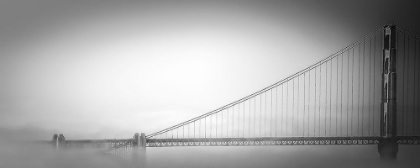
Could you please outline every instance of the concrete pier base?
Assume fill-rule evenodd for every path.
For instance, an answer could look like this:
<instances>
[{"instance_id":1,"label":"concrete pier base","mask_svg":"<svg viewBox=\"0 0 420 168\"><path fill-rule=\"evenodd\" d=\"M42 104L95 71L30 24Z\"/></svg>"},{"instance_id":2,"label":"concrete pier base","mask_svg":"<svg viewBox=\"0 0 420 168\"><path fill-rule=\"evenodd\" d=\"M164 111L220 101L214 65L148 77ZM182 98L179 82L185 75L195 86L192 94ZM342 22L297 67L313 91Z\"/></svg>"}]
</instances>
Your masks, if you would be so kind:
<instances>
[{"instance_id":1,"label":"concrete pier base","mask_svg":"<svg viewBox=\"0 0 420 168\"><path fill-rule=\"evenodd\" d=\"M398 147L397 139L393 138L383 138L385 139L381 139L378 145L378 151L380 155L380 159L383 160L395 161L397 159Z\"/></svg>"}]
</instances>

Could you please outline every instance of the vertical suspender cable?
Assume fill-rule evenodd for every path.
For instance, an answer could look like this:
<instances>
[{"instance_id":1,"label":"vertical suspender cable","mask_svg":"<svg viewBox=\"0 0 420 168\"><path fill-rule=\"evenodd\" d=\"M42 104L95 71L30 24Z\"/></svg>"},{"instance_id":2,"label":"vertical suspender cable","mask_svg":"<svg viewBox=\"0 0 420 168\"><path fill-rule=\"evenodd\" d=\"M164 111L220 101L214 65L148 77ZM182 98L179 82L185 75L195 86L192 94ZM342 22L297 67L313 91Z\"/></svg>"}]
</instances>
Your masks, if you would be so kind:
<instances>
[{"instance_id":1,"label":"vertical suspender cable","mask_svg":"<svg viewBox=\"0 0 420 168\"><path fill-rule=\"evenodd\" d=\"M357 83L358 84L357 89L357 124L356 128L357 126L357 132L355 133L359 133L360 127L360 94L361 90L360 87L361 81L360 83L361 79L361 70L360 72L361 66L362 50L362 44L364 43L361 43L359 47L358 62L359 60L358 65L358 70L357 68L358 72ZM353 133L352 131L351 134Z\"/></svg>"},{"instance_id":2,"label":"vertical suspender cable","mask_svg":"<svg viewBox=\"0 0 420 168\"><path fill-rule=\"evenodd\" d=\"M222 111L221 112L221 121L220 125L221 123L220 134L220 138L223 138L223 125L224 121L223 118L223 114L224 110Z\"/></svg>"},{"instance_id":3,"label":"vertical suspender cable","mask_svg":"<svg viewBox=\"0 0 420 168\"><path fill-rule=\"evenodd\" d=\"M310 95L311 81L311 75L309 70L309 81L308 79L309 82L308 88L309 87L308 93L309 91L308 100L308 135L309 137L310 127L309 121L310 119L310 107L309 109L310 105Z\"/></svg>"},{"instance_id":4,"label":"vertical suspender cable","mask_svg":"<svg viewBox=\"0 0 420 168\"><path fill-rule=\"evenodd\" d=\"M342 86L343 82L342 83L343 75L343 62L344 56L341 60L341 82L340 82L341 84L340 91L341 89L340 93L341 99L340 97L341 102L340 106L341 120L341 126L342 124L342 115L343 107L342 109L343 99L342 101L343 96L342 91L343 93L343 86L342 88L343 84ZM342 125L341 127L341 136L342 134Z\"/></svg>"},{"instance_id":5,"label":"vertical suspender cable","mask_svg":"<svg viewBox=\"0 0 420 168\"><path fill-rule=\"evenodd\" d=\"M374 53L375 51L374 58L374 62L373 60L374 64L374 82L373 87L374 85L373 91L374 89L374 93L373 96L374 94L373 100L376 100L377 87L376 84L376 76L379 76L377 75L376 74L376 68L377 70L376 65L377 67L376 59L377 55L376 57L376 52L377 48L376 50L378 44L376 42L376 36L374 39L375 46L374 47ZM375 135L375 130L376 126L375 121L375 114L373 117L373 124L372 122L373 128L373 135ZM381 41L384 39L380 38L379 40L379 44L380 44L384 43ZM376 109L375 111L376 107L375 109L376 106L373 106L374 115L375 113L376 115ZM378 52L379 56L381 52ZM379 49L381 48L380 46ZM381 72L380 70L379 72ZM375 102L374 104L376 104ZM381 68L381 65L380 66Z\"/></svg>"},{"instance_id":6,"label":"vertical suspender cable","mask_svg":"<svg viewBox=\"0 0 420 168\"><path fill-rule=\"evenodd\" d=\"M230 120L229 113L229 109L231 108L227 108L226 111L226 121L227 119L226 128L226 138L230 137L229 136L229 118Z\"/></svg>"},{"instance_id":7,"label":"vertical suspender cable","mask_svg":"<svg viewBox=\"0 0 420 168\"><path fill-rule=\"evenodd\" d=\"M239 138L240 130L239 131L240 127L239 129L240 125L240 110L241 112L240 108L240 104L238 104L238 117L237 115L238 121L238 126L237 130L238 134L238 138Z\"/></svg>"},{"instance_id":8,"label":"vertical suspender cable","mask_svg":"<svg viewBox=\"0 0 420 168\"><path fill-rule=\"evenodd\" d=\"M240 121L240 104L236 104L238 105L238 111L237 109L238 113L238 114L236 118L237 118L237 138L239 138L239 134L240 130L239 129L240 125L239 127L240 123L239 125Z\"/></svg>"},{"instance_id":9,"label":"vertical suspender cable","mask_svg":"<svg viewBox=\"0 0 420 168\"><path fill-rule=\"evenodd\" d=\"M218 127L219 123L218 125L219 119L218 121L218 116L220 112L218 113L217 113L215 117L216 117L216 129L215 136L217 139L218 135Z\"/></svg>"},{"instance_id":10,"label":"vertical suspender cable","mask_svg":"<svg viewBox=\"0 0 420 168\"><path fill-rule=\"evenodd\" d=\"M286 128L285 126L286 132L286 136L288 136L288 112L289 114L288 107L288 99L289 99L288 95L289 89L288 82L285 84L287 84L286 89L287 93L286 91L286 107L285 105L286 109L285 111L286 115L285 113L286 117L285 115L286 121Z\"/></svg>"},{"instance_id":11,"label":"vertical suspender cable","mask_svg":"<svg viewBox=\"0 0 420 168\"><path fill-rule=\"evenodd\" d=\"M321 63L319 70L320 68L319 81L320 81L319 84L319 105L318 109L319 107L318 113L319 111L318 116L318 132L320 137L321 135L321 127L320 129L321 124L320 120L321 112L321 102L322 86L322 65Z\"/></svg>"},{"instance_id":12,"label":"vertical suspender cable","mask_svg":"<svg viewBox=\"0 0 420 168\"><path fill-rule=\"evenodd\" d=\"M317 84L317 78L316 74L317 70L316 72L317 67L314 68L315 75L315 79L314 84L315 82L315 87L314 92L315 90L314 101L315 101L314 106L314 136L316 136L316 99L317 101L316 96L317 96L316 92L317 88L316 82Z\"/></svg>"},{"instance_id":13,"label":"vertical suspender cable","mask_svg":"<svg viewBox=\"0 0 420 168\"><path fill-rule=\"evenodd\" d=\"M246 109L245 111L245 105L246 101L244 102L243 103L243 128L242 133L243 131L243 137L245 137L245 113Z\"/></svg>"},{"instance_id":14,"label":"vertical suspender cable","mask_svg":"<svg viewBox=\"0 0 420 168\"><path fill-rule=\"evenodd\" d=\"M326 137L327 133L327 113L328 97L328 62L326 62L325 65L325 72L326 70L325 77L325 100L324 117L324 134Z\"/></svg>"},{"instance_id":15,"label":"vertical suspender cable","mask_svg":"<svg viewBox=\"0 0 420 168\"><path fill-rule=\"evenodd\" d=\"M251 137L251 100L248 101L249 108L248 113L249 113L248 118L249 123L248 126L248 137Z\"/></svg>"},{"instance_id":16,"label":"vertical suspender cable","mask_svg":"<svg viewBox=\"0 0 420 168\"><path fill-rule=\"evenodd\" d=\"M267 119L267 92L264 92L264 121L263 128L264 126L263 132L265 137L267 126L266 123L267 125L266 117Z\"/></svg>"},{"instance_id":17,"label":"vertical suspender cable","mask_svg":"<svg viewBox=\"0 0 420 168\"><path fill-rule=\"evenodd\" d=\"M332 75L333 71L332 70L333 62L334 61L330 60L330 101L329 99L330 103L329 110L331 111L329 111L330 113L329 115L330 119L329 117L330 122L329 120L330 125L328 126L330 126L329 129L329 134L331 137L331 131L332 121L331 116L332 118Z\"/></svg>"},{"instance_id":18,"label":"vertical suspender cable","mask_svg":"<svg viewBox=\"0 0 420 168\"><path fill-rule=\"evenodd\" d=\"M403 43L403 70L403 89L402 94L403 92L402 111L402 121L404 120L405 106L405 97L404 93L405 89L405 63L406 65L405 60L406 55L405 50L405 40L406 42L405 35L405 30L403 36L404 37L403 40L404 40ZM404 135L404 122L401 123L403 123L402 127L402 131L401 131Z\"/></svg>"},{"instance_id":19,"label":"vertical suspender cable","mask_svg":"<svg viewBox=\"0 0 420 168\"><path fill-rule=\"evenodd\" d=\"M352 129L353 125L352 127L353 121L352 121L354 114L353 116L354 110L354 72L353 70L355 69L354 66L354 47L353 50L352 64L352 91L351 89L352 104L351 108L352 114L351 113L352 117L350 119L351 123L350 124L350 129L352 132ZM348 129L347 131L347 136L349 136ZM348 123L348 119L347 122ZM348 124L347 125L348 128ZM347 116L348 118L348 115Z\"/></svg>"},{"instance_id":20,"label":"vertical suspender cable","mask_svg":"<svg viewBox=\"0 0 420 168\"><path fill-rule=\"evenodd\" d=\"M405 134L403 135L407 135L409 130L409 109L410 111L409 104L410 106L409 91L410 89L409 84L411 83L410 80L409 73L410 75L410 34L407 33L407 51L407 61L405 67L407 67L406 72L407 76L406 74L406 100L405 98L406 102L407 108L405 116L406 116L404 122L406 127L405 128Z\"/></svg>"},{"instance_id":21,"label":"vertical suspender cable","mask_svg":"<svg viewBox=\"0 0 420 168\"><path fill-rule=\"evenodd\" d=\"M256 98L258 97L254 97L254 118L253 116L254 120L254 125L253 129L254 128L253 132L254 134L254 138L256 134L255 127L256 129L256 112L257 114L256 109Z\"/></svg>"},{"instance_id":22,"label":"vertical suspender cable","mask_svg":"<svg viewBox=\"0 0 420 168\"><path fill-rule=\"evenodd\" d=\"M234 109L235 105L233 105L232 108L232 136L231 134L232 138L234 135L234 122L235 116L234 118L235 111L235 107Z\"/></svg>"},{"instance_id":23,"label":"vertical suspender cable","mask_svg":"<svg viewBox=\"0 0 420 168\"><path fill-rule=\"evenodd\" d=\"M262 108L262 97L260 93L260 109L259 113L260 117L258 118L260 118L259 127L259 132L260 138L262 134L261 133L262 127L261 123L262 125L262 118L261 120L262 116L261 118Z\"/></svg>"},{"instance_id":24,"label":"vertical suspender cable","mask_svg":"<svg viewBox=\"0 0 420 168\"><path fill-rule=\"evenodd\" d=\"M304 75L304 80L303 84L304 82L303 87L304 87L303 90L304 88L303 99L304 99L303 102L303 109L304 107L303 112L303 118L301 119L305 120L305 116L306 104L306 72L302 75ZM302 132L303 130L303 135L305 138L305 121L301 122L303 123Z\"/></svg>"},{"instance_id":25,"label":"vertical suspender cable","mask_svg":"<svg viewBox=\"0 0 420 168\"><path fill-rule=\"evenodd\" d=\"M202 120L200 119L201 120L197 120L199 121L198 132L198 138L201 138L201 133L202 125L201 127L202 123L201 125Z\"/></svg>"},{"instance_id":26,"label":"vertical suspender cable","mask_svg":"<svg viewBox=\"0 0 420 168\"><path fill-rule=\"evenodd\" d=\"M292 136L294 135L294 131L293 127L294 121L294 106L295 102L294 101L295 97L294 92L294 88L295 82L294 84L294 79L292 79L292 117L291 130Z\"/></svg>"},{"instance_id":27,"label":"vertical suspender cable","mask_svg":"<svg viewBox=\"0 0 420 168\"><path fill-rule=\"evenodd\" d=\"M414 64L413 68L414 74L414 93L412 94L416 94L418 90L418 86L419 84L420 83L416 82L418 78L419 74L418 73L418 66L414 66L416 65L420 65L415 63L419 62L418 61L417 50L417 37L414 37L414 59L413 64ZM419 98L418 94L417 96L413 96L416 98L413 101L413 106L412 127L412 135L417 135L415 127L416 128L418 128L417 124L415 121L415 115L416 113L418 117L418 103L416 102ZM417 113L414 112L417 111ZM417 67L417 70L416 69Z\"/></svg>"},{"instance_id":28,"label":"vertical suspender cable","mask_svg":"<svg viewBox=\"0 0 420 168\"><path fill-rule=\"evenodd\" d=\"M209 135L210 139L212 137L211 134L212 136L212 131L213 121L212 123L213 119L212 120L213 116L213 115L208 116L210 117L210 121L209 130Z\"/></svg>"},{"instance_id":29,"label":"vertical suspender cable","mask_svg":"<svg viewBox=\"0 0 420 168\"><path fill-rule=\"evenodd\" d=\"M296 132L297 136L299 133L299 101L300 95L299 91L300 85L300 76L297 77L298 82L297 93L297 104L296 106L297 110L296 108L297 114L296 112L297 117L296 115L297 120L296 127L297 131Z\"/></svg>"},{"instance_id":30,"label":"vertical suspender cable","mask_svg":"<svg viewBox=\"0 0 420 168\"><path fill-rule=\"evenodd\" d=\"M417 75L417 79L418 83L417 88L418 92L417 95L420 95L420 89L418 85L419 85L420 83L420 66L418 66L417 71L418 72ZM420 108L419 103L420 105L420 97L418 98L417 107L417 121L420 121L420 113L419 115ZM420 65L420 42L419 45L419 52L417 54L418 61L418 65ZM417 132L416 130L417 134L415 135L420 135L420 128L419 128L420 126L417 126ZM419 38L416 39L420 40ZM415 122L418 123L419 125L419 122Z\"/></svg>"},{"instance_id":31,"label":"vertical suspender cable","mask_svg":"<svg viewBox=\"0 0 420 168\"><path fill-rule=\"evenodd\" d=\"M371 97L372 95L370 94L371 88L371 72L372 66L370 65L372 61L371 59L372 55L372 39L369 39L369 66L368 64L369 68L369 73L368 77L369 81L368 96L368 127L367 132L368 130L368 136L371 136L370 131L370 122L371 114L370 116L371 110L370 111L371 103Z\"/></svg>"},{"instance_id":32,"label":"vertical suspender cable","mask_svg":"<svg viewBox=\"0 0 420 168\"><path fill-rule=\"evenodd\" d=\"M416 67L414 65L413 67L413 72L414 70L413 76L414 74L413 79L414 86L413 90L414 88L413 101L413 105L415 105L416 96L415 95L416 87L417 89L416 82L416 76L417 74L414 68ZM412 115L412 135L415 135L414 129L415 123L414 116L415 106L413 106ZM416 38L414 38L414 59L413 61L415 64L416 60Z\"/></svg>"},{"instance_id":33,"label":"vertical suspender cable","mask_svg":"<svg viewBox=\"0 0 420 168\"><path fill-rule=\"evenodd\" d=\"M376 113L375 109L376 91L376 44L377 46L376 39L376 35L373 40L374 45L373 48L373 92L373 98L372 113L372 135L375 135L375 116L374 114Z\"/></svg>"},{"instance_id":34,"label":"vertical suspender cable","mask_svg":"<svg viewBox=\"0 0 420 168\"><path fill-rule=\"evenodd\" d=\"M338 98L339 88L338 90L339 86L338 84L339 82L339 77L338 79L339 70L338 66L339 64L339 60L338 60L340 57L337 57L336 74L336 100L335 98L336 102L335 100L336 107L336 111L335 109L336 115L335 114L336 118L336 136L338 136ZM343 53L341 53L341 57L342 59L343 57ZM343 123L340 123L340 129L342 124Z\"/></svg>"},{"instance_id":35,"label":"vertical suspender cable","mask_svg":"<svg viewBox=\"0 0 420 168\"><path fill-rule=\"evenodd\" d=\"M281 105L281 110L282 108L281 113L281 121L280 126L281 124L280 130L281 128L280 135L281 137L283 133L283 115L284 109L283 111L284 104L283 100L284 102L284 88L282 83L281 88L282 86L281 92L282 90Z\"/></svg>"},{"instance_id":36,"label":"vertical suspender cable","mask_svg":"<svg viewBox=\"0 0 420 168\"><path fill-rule=\"evenodd\" d=\"M409 133L409 124L410 124L408 120L409 120L410 105L410 101L411 101L409 96L411 95L409 94L412 89L411 87L410 89L410 83L411 83L410 79L411 79L409 75L410 75L410 68L411 62L409 61L412 61L410 57L410 45L409 47L410 41L410 37L408 33L407 48L407 64L403 66L407 67L407 92L406 96L407 104L406 117L406 121L404 121L404 122L406 126L406 134L403 135L408 135Z\"/></svg>"},{"instance_id":37,"label":"vertical suspender cable","mask_svg":"<svg viewBox=\"0 0 420 168\"><path fill-rule=\"evenodd\" d=\"M404 44L404 47L406 50L407 59L406 57L407 62L404 62L404 66L405 72L404 76L408 77L404 79L405 81L406 79L405 85L405 89L406 93L402 94L404 95L405 105L405 109L403 112L404 116L406 116L402 119L404 119L403 123L404 129L403 135L408 135L405 133L409 130L407 128L408 122L406 121L409 116L408 115L408 111L410 110L408 106L410 102L409 101L411 100L408 100L408 94L409 86L408 88L409 80L409 76L408 76L409 72L409 68L410 56L410 52L408 46L409 48L410 37L407 35L408 36L407 41L407 46L406 48Z\"/></svg>"},{"instance_id":38,"label":"vertical suspender cable","mask_svg":"<svg viewBox=\"0 0 420 168\"><path fill-rule=\"evenodd\" d=\"M361 43L359 47L358 62L359 60L358 67L358 75L357 80L358 78L357 84L358 82L357 93L357 127L356 125L357 129L357 133L359 133L360 121L359 123L360 117L360 113L359 108L360 110L360 101L359 103L360 97L360 83L361 79L360 78L361 70L360 72L361 61L362 53L361 55L362 50L361 48L363 43Z\"/></svg>"},{"instance_id":39,"label":"vertical suspender cable","mask_svg":"<svg viewBox=\"0 0 420 168\"><path fill-rule=\"evenodd\" d=\"M276 102L275 107L276 105L275 112L275 137L277 137L277 130L278 124L277 126L278 114L278 87L276 87Z\"/></svg>"},{"instance_id":40,"label":"vertical suspender cable","mask_svg":"<svg viewBox=\"0 0 420 168\"><path fill-rule=\"evenodd\" d=\"M237 115L238 121L238 129L237 127L238 133L238 137L239 139L240 131L240 110L241 112L240 108L240 104L238 104L238 117Z\"/></svg>"},{"instance_id":41,"label":"vertical suspender cable","mask_svg":"<svg viewBox=\"0 0 420 168\"><path fill-rule=\"evenodd\" d=\"M364 95L365 91L364 93L365 89L364 91L365 85L365 77L364 73L365 65L365 59L366 55L365 57L366 47L366 43L362 43L364 44L363 47L364 45L363 52L363 59L362 63L363 61L362 67L363 65L362 72L363 72L362 75L363 75L362 80L363 78L362 83L362 105L361 109L362 115L362 122L361 129L362 133L361 131L362 137L364 134L364 128L363 130L364 124L364 108L363 103L364 105L364 101L365 93Z\"/></svg>"},{"instance_id":42,"label":"vertical suspender cable","mask_svg":"<svg viewBox=\"0 0 420 168\"><path fill-rule=\"evenodd\" d=\"M406 88L407 94L406 92L406 97L407 103L406 101L407 106L407 110L403 112L406 113L404 120L405 132L407 132L403 135L407 135L408 131L409 127L408 129L409 121L408 123L409 113L409 90L410 90L409 86L410 80L409 76L410 56L409 46L410 44L410 37L411 36L407 35L407 60L406 65L403 66L406 67L407 67L406 75L407 77Z\"/></svg>"},{"instance_id":43,"label":"vertical suspender cable","mask_svg":"<svg viewBox=\"0 0 420 168\"><path fill-rule=\"evenodd\" d=\"M270 102L271 103L270 106L270 138L272 135L272 118L273 120L272 115L273 108L272 104L273 105L272 101L273 101L272 93L272 89L270 89L270 97L271 95Z\"/></svg>"}]
</instances>

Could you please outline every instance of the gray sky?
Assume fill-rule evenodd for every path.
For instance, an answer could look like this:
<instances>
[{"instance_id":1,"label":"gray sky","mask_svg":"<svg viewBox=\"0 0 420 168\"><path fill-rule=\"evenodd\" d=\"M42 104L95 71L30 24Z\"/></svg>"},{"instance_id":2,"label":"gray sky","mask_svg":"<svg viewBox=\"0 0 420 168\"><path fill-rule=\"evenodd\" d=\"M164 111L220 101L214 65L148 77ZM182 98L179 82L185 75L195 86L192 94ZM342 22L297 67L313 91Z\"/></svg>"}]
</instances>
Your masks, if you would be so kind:
<instances>
[{"instance_id":1,"label":"gray sky","mask_svg":"<svg viewBox=\"0 0 420 168\"><path fill-rule=\"evenodd\" d=\"M420 31L419 12L415 7L414 1L327 1L323 0L313 1L294 0L284 1L147 1L21 0L7 0L0 3L0 126L8 128L36 127L36 128L58 131L72 138L124 138L138 132L152 133L212 110L236 100L276 82L334 53L387 23L394 22L398 25L419 35Z\"/></svg>"}]
</instances>

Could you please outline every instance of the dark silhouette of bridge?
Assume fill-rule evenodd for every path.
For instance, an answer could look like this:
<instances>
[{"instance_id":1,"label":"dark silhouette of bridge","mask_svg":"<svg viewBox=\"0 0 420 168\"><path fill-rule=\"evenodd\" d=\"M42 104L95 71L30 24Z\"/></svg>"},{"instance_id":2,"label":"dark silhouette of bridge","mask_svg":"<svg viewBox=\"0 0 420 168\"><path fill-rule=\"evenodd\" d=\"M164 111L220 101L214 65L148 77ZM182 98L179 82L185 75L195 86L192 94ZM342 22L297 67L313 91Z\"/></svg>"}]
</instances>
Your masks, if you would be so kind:
<instances>
[{"instance_id":1,"label":"dark silhouette of bridge","mask_svg":"<svg viewBox=\"0 0 420 168\"><path fill-rule=\"evenodd\" d=\"M54 135L52 142L56 148L79 147L94 147L103 148L107 153L129 155L140 158L148 147L201 146L250 146L273 145L377 145L381 160L396 160L399 145L420 145L420 37L413 34L395 25L385 25L362 39L322 60L280 81L236 101L197 117L148 135L136 133L133 138L125 139L81 140L66 140L63 135Z\"/></svg>"}]
</instances>

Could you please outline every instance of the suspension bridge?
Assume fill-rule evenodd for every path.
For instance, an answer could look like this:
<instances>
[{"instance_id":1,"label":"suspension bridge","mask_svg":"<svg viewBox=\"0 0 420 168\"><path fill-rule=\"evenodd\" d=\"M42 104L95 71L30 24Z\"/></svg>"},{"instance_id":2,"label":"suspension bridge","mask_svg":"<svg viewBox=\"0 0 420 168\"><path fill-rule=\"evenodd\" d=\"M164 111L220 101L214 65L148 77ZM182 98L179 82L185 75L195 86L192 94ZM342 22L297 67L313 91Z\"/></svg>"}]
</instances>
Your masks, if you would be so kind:
<instances>
[{"instance_id":1,"label":"suspension bridge","mask_svg":"<svg viewBox=\"0 0 420 168\"><path fill-rule=\"evenodd\" d=\"M145 155L146 148L153 147L210 146L247 146L286 145L377 145L380 158L386 160L396 160L399 145L420 145L420 37L395 25L385 25L360 40L314 64L280 81L236 101L197 117L148 135L136 133L133 138L123 139L81 140L66 140L64 136L55 134L51 142L56 148L83 147L91 147L102 148L106 152L118 155L141 157Z\"/></svg>"}]
</instances>

